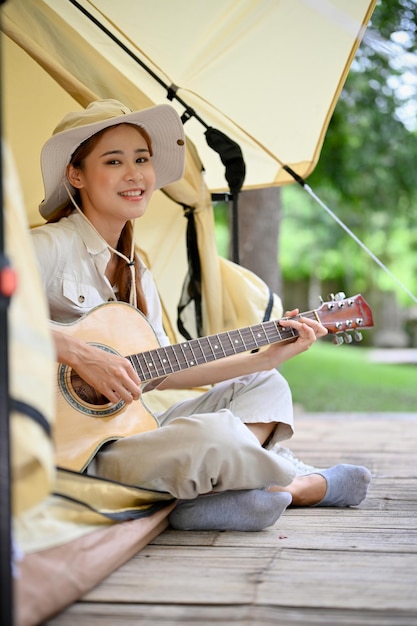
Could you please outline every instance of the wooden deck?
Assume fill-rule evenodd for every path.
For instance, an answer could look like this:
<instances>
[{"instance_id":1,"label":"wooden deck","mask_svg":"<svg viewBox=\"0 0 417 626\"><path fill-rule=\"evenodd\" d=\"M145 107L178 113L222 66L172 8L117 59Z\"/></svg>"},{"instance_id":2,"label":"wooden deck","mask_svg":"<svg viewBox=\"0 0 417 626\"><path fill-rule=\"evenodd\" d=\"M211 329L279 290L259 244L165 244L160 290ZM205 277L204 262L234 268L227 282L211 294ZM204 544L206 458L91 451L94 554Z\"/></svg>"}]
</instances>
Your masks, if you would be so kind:
<instances>
[{"instance_id":1,"label":"wooden deck","mask_svg":"<svg viewBox=\"0 0 417 626\"><path fill-rule=\"evenodd\" d=\"M415 626L417 622L417 414L300 414L297 419L297 433L291 443L292 450L305 462L323 467L342 462L367 465L373 474L369 496L360 507L349 509L288 509L274 527L258 533L179 532L167 529L132 559L81 600L48 622L48 626L147 624L165 626L177 624L226 625L298 625Z\"/></svg>"}]
</instances>

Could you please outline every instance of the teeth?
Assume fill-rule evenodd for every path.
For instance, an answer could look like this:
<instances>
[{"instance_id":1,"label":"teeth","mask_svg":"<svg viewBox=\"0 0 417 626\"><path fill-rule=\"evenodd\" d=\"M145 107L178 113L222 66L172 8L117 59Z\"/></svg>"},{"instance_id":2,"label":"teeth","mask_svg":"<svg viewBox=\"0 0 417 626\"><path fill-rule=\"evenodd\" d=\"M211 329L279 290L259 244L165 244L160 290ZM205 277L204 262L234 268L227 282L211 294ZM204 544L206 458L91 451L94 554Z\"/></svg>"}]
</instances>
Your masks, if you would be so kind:
<instances>
[{"instance_id":1,"label":"teeth","mask_svg":"<svg viewBox=\"0 0 417 626\"><path fill-rule=\"evenodd\" d=\"M138 197L142 195L143 191L141 189L140 191L136 191L120 192L119 196L120 195L123 196L134 197Z\"/></svg>"}]
</instances>

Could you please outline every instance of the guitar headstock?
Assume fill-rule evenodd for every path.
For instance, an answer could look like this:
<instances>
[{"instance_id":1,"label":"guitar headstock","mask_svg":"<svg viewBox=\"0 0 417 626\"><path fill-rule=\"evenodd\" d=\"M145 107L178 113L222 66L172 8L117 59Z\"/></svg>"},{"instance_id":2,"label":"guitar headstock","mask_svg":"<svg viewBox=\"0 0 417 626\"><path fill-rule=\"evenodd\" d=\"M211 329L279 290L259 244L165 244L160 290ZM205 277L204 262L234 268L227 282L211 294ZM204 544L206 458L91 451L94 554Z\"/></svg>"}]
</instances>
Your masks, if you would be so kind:
<instances>
[{"instance_id":1,"label":"guitar headstock","mask_svg":"<svg viewBox=\"0 0 417 626\"><path fill-rule=\"evenodd\" d=\"M348 343L352 342L352 335L355 340L360 341L363 337L358 329L374 327L372 312L369 306L361 295L356 295L352 297L346 298L345 294L340 293L335 295L331 295L331 300L327 302L323 302L320 308L315 311L321 322L327 329L329 333L335 335L334 343L340 344L345 341Z\"/></svg>"}]
</instances>

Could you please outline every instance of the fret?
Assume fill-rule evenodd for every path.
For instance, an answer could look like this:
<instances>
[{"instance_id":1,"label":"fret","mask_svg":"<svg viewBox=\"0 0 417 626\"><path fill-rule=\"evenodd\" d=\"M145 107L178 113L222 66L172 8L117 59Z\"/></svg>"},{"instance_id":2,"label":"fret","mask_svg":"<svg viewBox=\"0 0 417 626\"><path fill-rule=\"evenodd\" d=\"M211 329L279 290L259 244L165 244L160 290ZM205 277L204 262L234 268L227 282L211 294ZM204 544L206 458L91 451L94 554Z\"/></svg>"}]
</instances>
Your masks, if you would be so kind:
<instances>
[{"instance_id":1,"label":"fret","mask_svg":"<svg viewBox=\"0 0 417 626\"><path fill-rule=\"evenodd\" d=\"M236 354L238 350L239 340L236 336L236 334L237 334L235 330L228 332L228 337L230 342L230 346L233 353L234 354Z\"/></svg>"},{"instance_id":2,"label":"fret","mask_svg":"<svg viewBox=\"0 0 417 626\"><path fill-rule=\"evenodd\" d=\"M145 353L143 353L136 355L137 359L140 364L141 371L142 373L141 380L145 381L150 380L153 378L152 374L147 365L147 363L145 357Z\"/></svg>"},{"instance_id":3,"label":"fret","mask_svg":"<svg viewBox=\"0 0 417 626\"><path fill-rule=\"evenodd\" d=\"M219 335L216 335L215 337L216 343L215 347L217 351L220 347L220 349L223 356L226 356L226 354L224 350L222 339L223 335L223 333ZM220 357L217 358L221 358L221 355Z\"/></svg>"},{"instance_id":4,"label":"fret","mask_svg":"<svg viewBox=\"0 0 417 626\"><path fill-rule=\"evenodd\" d=\"M263 339L263 343L259 345L264 345L268 344L268 336L266 330L266 323L259 325L259 327L262 331Z\"/></svg>"},{"instance_id":5,"label":"fret","mask_svg":"<svg viewBox=\"0 0 417 626\"><path fill-rule=\"evenodd\" d=\"M246 349L246 344L243 335L243 330L245 329L238 329L237 331L238 337L239 335L241 349L238 351L240 352Z\"/></svg>"},{"instance_id":6,"label":"fret","mask_svg":"<svg viewBox=\"0 0 417 626\"><path fill-rule=\"evenodd\" d=\"M240 334L243 339L243 343L245 347L246 350L250 350L255 347L256 347L254 343L253 342L253 337L251 333L251 329L249 328L241 328L240 333Z\"/></svg>"},{"instance_id":7,"label":"fret","mask_svg":"<svg viewBox=\"0 0 417 626\"><path fill-rule=\"evenodd\" d=\"M217 335L213 335L206 338L208 339L208 343L213 355L213 360L216 360L218 357L218 349L219 339Z\"/></svg>"},{"instance_id":8,"label":"fret","mask_svg":"<svg viewBox=\"0 0 417 626\"><path fill-rule=\"evenodd\" d=\"M151 379L155 377L159 377L162 373L159 372L156 366L156 363L153 357L153 353L156 351L147 351L142 353L142 358L143 362L146 366L146 369L149 373L149 379Z\"/></svg>"},{"instance_id":9,"label":"fret","mask_svg":"<svg viewBox=\"0 0 417 626\"><path fill-rule=\"evenodd\" d=\"M193 340L188 342L184 342L178 345L181 351L183 359L184 364L188 367L192 367L198 364L195 354L193 350Z\"/></svg>"},{"instance_id":10,"label":"fret","mask_svg":"<svg viewBox=\"0 0 417 626\"><path fill-rule=\"evenodd\" d=\"M156 350L156 351L158 355L160 362L164 374L168 374L172 372L170 365L169 358L166 350L165 347L162 347Z\"/></svg>"},{"instance_id":11,"label":"fret","mask_svg":"<svg viewBox=\"0 0 417 626\"><path fill-rule=\"evenodd\" d=\"M275 322L271 322L265 325L266 336L268 342L272 343L278 340L282 340L284 334L286 330L285 328L280 326Z\"/></svg>"},{"instance_id":12,"label":"fret","mask_svg":"<svg viewBox=\"0 0 417 626\"><path fill-rule=\"evenodd\" d=\"M207 357L209 361L215 360L216 358L216 354L213 348L211 341L213 338L213 336L209 336L207 337L206 338L206 345L209 347L211 354L207 354Z\"/></svg>"},{"instance_id":13,"label":"fret","mask_svg":"<svg viewBox=\"0 0 417 626\"><path fill-rule=\"evenodd\" d=\"M190 342L190 344L193 344L191 348L195 357L195 359L198 364L202 364L208 361L204 353L204 351L202 347L202 340L200 339L195 339Z\"/></svg>"},{"instance_id":14,"label":"fret","mask_svg":"<svg viewBox=\"0 0 417 626\"><path fill-rule=\"evenodd\" d=\"M263 324L252 326L251 331L255 345L255 347L258 347L264 345L263 343L264 337L265 337L264 332L260 332L263 331Z\"/></svg>"},{"instance_id":15,"label":"fret","mask_svg":"<svg viewBox=\"0 0 417 626\"><path fill-rule=\"evenodd\" d=\"M151 351L152 358L155 364L156 369L158 372L160 376L167 373L166 370L165 364L162 357L162 350L163 349L159 348Z\"/></svg>"},{"instance_id":16,"label":"fret","mask_svg":"<svg viewBox=\"0 0 417 626\"><path fill-rule=\"evenodd\" d=\"M171 354L175 359L174 363L172 359L169 359L171 364L172 372L181 371L181 363L177 355L176 347L175 345L164 348L166 349L167 354Z\"/></svg>"},{"instance_id":17,"label":"fret","mask_svg":"<svg viewBox=\"0 0 417 626\"><path fill-rule=\"evenodd\" d=\"M145 374L142 368L140 361L140 354L135 354L127 357L130 361L135 370L139 376L141 380L145 380Z\"/></svg>"},{"instance_id":18,"label":"fret","mask_svg":"<svg viewBox=\"0 0 417 626\"><path fill-rule=\"evenodd\" d=\"M190 352L192 355L192 361L190 361L190 364L191 366L196 365L198 364L198 360L194 351L193 345L197 345L194 341L190 341L188 344L188 348Z\"/></svg>"},{"instance_id":19,"label":"fret","mask_svg":"<svg viewBox=\"0 0 417 626\"><path fill-rule=\"evenodd\" d=\"M221 334L224 339L223 342L223 349L225 353L226 356L230 356L235 353L235 349L231 338L231 332L225 332Z\"/></svg>"},{"instance_id":20,"label":"fret","mask_svg":"<svg viewBox=\"0 0 417 626\"><path fill-rule=\"evenodd\" d=\"M201 349L204 360L204 362L209 362L213 360L213 353L207 337L203 337L198 340L199 342L200 349ZM207 348L208 346L209 350Z\"/></svg>"},{"instance_id":21,"label":"fret","mask_svg":"<svg viewBox=\"0 0 417 626\"><path fill-rule=\"evenodd\" d=\"M150 363L150 370L155 372L159 375L157 376L161 376L164 372L159 370L157 362L154 356L158 357L158 351L156 350L151 350L153 351L148 351L148 354L150 358L149 365Z\"/></svg>"},{"instance_id":22,"label":"fret","mask_svg":"<svg viewBox=\"0 0 417 626\"><path fill-rule=\"evenodd\" d=\"M186 362L182 346L179 342L174 346L172 346L172 349L175 355L175 357L179 366L180 370L185 369Z\"/></svg>"}]
</instances>

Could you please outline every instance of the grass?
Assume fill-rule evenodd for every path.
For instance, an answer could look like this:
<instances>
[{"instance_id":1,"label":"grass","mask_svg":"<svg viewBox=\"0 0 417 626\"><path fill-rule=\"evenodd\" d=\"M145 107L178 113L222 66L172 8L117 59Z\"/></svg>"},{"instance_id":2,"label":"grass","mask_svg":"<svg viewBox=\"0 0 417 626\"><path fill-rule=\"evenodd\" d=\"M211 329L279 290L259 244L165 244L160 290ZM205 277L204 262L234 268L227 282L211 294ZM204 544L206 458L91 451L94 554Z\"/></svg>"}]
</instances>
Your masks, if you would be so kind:
<instances>
[{"instance_id":1,"label":"grass","mask_svg":"<svg viewBox=\"0 0 417 626\"><path fill-rule=\"evenodd\" d=\"M372 362L370 358L371 349L349 345L335 346L325 340L320 340L308 351L283 364L279 369L289 383L293 394L294 403L301 405L306 412L335 412L339 411L352 412L417 412L417 364L383 364Z\"/></svg>"}]
</instances>

